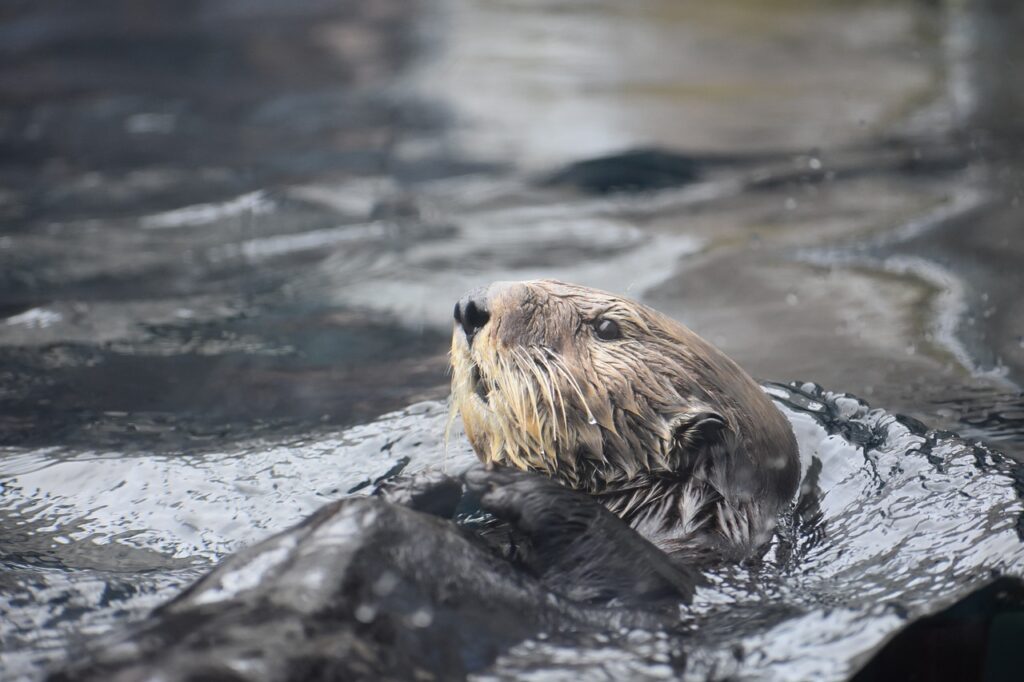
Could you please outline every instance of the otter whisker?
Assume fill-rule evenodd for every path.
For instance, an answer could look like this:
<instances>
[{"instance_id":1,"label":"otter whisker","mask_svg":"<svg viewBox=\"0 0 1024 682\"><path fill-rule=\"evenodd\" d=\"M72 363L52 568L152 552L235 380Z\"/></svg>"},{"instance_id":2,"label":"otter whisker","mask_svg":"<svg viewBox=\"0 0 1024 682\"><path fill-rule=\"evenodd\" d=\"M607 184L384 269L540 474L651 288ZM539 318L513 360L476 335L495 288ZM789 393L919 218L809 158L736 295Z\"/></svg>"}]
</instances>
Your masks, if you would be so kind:
<instances>
[{"instance_id":1,"label":"otter whisker","mask_svg":"<svg viewBox=\"0 0 1024 682\"><path fill-rule=\"evenodd\" d=\"M514 415L517 428L512 428L513 425L501 424L507 442L518 444L520 448L528 453L534 449L529 442L524 442L523 438L530 435L530 420L527 406L535 408L535 400L529 400L528 390L524 385L519 372L512 366L509 359L503 358L500 361L503 370L499 373L503 397Z\"/></svg>"},{"instance_id":2,"label":"otter whisker","mask_svg":"<svg viewBox=\"0 0 1024 682\"><path fill-rule=\"evenodd\" d=\"M522 381L522 377L509 366L509 361L502 361L505 371L503 375L504 403L516 418L513 422L503 420L499 423L505 455L512 463L521 468L538 468L550 474L554 474L557 467L553 460L545 456L545 452L554 450L544 436L543 423L529 424L530 413L526 406L528 401L530 407L536 407L536 395L529 383Z\"/></svg>"},{"instance_id":3,"label":"otter whisker","mask_svg":"<svg viewBox=\"0 0 1024 682\"><path fill-rule=\"evenodd\" d=\"M527 429L530 434L534 436L539 446L543 447L543 438L542 434L543 426L539 403L533 382L527 377L522 383L529 396L533 414L533 420L527 424ZM529 359L523 356L521 349L515 348L512 353L513 362L521 376L528 374L532 374Z\"/></svg>"},{"instance_id":4,"label":"otter whisker","mask_svg":"<svg viewBox=\"0 0 1024 682\"><path fill-rule=\"evenodd\" d=\"M539 408L537 395L532 381L523 381L522 385L528 398L528 404L532 409L533 419L526 423L528 433L534 437L538 445L543 449L544 442L543 431L543 426Z\"/></svg>"},{"instance_id":5,"label":"otter whisker","mask_svg":"<svg viewBox=\"0 0 1024 682\"><path fill-rule=\"evenodd\" d=\"M560 391L553 380L549 369L542 359L540 366L537 369L538 374L542 377L547 392L547 396L551 417L552 428L556 443L561 438L568 442L568 424L565 409L564 401ZM559 409L556 405L556 394L561 408L562 420L560 425L558 418Z\"/></svg>"},{"instance_id":6,"label":"otter whisker","mask_svg":"<svg viewBox=\"0 0 1024 682\"><path fill-rule=\"evenodd\" d=\"M517 348L514 353L521 363L521 367L532 376L549 410L549 418L545 419L540 413L540 406L539 401L535 406L538 422L542 424L549 423L551 427L552 437L552 448L557 447L558 441L558 435L557 420L553 418L556 413L553 396L550 385L543 375L535 358L529 357L525 349Z\"/></svg>"},{"instance_id":7,"label":"otter whisker","mask_svg":"<svg viewBox=\"0 0 1024 682\"><path fill-rule=\"evenodd\" d=\"M560 358L549 352L549 356L553 363L553 365L567 380L579 398L582 407L587 415L588 423L592 424L596 424L596 419L578 383L571 373L564 365Z\"/></svg>"},{"instance_id":8,"label":"otter whisker","mask_svg":"<svg viewBox=\"0 0 1024 682\"><path fill-rule=\"evenodd\" d=\"M559 411L555 404L555 395L557 395L562 418L562 432L565 438L569 438L568 422L564 398L560 388L554 380L553 371L547 359L543 353L538 353L535 358L534 368L547 392L548 401L551 412L552 426L557 443L560 434L557 416Z\"/></svg>"},{"instance_id":9,"label":"otter whisker","mask_svg":"<svg viewBox=\"0 0 1024 682\"><path fill-rule=\"evenodd\" d=\"M551 366L548 357L541 357L547 374L557 395L560 408L565 436L568 440L569 436L570 438L567 414L566 402L559 382L555 380L555 371Z\"/></svg>"}]
</instances>

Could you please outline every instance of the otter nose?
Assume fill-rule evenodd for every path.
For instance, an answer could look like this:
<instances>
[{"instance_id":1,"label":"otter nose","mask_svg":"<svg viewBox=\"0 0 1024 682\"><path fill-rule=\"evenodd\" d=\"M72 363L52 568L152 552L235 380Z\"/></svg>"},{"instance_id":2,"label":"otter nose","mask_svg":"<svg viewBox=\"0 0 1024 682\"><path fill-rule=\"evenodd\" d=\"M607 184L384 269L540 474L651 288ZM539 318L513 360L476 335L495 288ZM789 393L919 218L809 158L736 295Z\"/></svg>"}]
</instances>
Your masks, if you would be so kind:
<instances>
[{"instance_id":1,"label":"otter nose","mask_svg":"<svg viewBox=\"0 0 1024 682\"><path fill-rule=\"evenodd\" d=\"M454 319L462 327L467 339L467 344L471 345L475 334L486 325L490 318L490 314L487 304L486 289L480 288L469 292L459 300L454 309Z\"/></svg>"}]
</instances>

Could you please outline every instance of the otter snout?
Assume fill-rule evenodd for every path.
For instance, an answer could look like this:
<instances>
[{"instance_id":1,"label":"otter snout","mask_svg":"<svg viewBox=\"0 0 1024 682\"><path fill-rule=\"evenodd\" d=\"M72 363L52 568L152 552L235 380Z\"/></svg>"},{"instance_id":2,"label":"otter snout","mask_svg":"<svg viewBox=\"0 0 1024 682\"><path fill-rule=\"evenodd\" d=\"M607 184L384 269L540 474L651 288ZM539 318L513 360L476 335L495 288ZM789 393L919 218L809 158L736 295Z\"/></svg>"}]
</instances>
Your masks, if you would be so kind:
<instances>
[{"instance_id":1,"label":"otter snout","mask_svg":"<svg viewBox=\"0 0 1024 682\"><path fill-rule=\"evenodd\" d=\"M454 318L464 331L468 345L472 345L473 340L477 332L487 324L491 317L486 288L477 288L464 295L457 303L454 310Z\"/></svg>"}]
</instances>

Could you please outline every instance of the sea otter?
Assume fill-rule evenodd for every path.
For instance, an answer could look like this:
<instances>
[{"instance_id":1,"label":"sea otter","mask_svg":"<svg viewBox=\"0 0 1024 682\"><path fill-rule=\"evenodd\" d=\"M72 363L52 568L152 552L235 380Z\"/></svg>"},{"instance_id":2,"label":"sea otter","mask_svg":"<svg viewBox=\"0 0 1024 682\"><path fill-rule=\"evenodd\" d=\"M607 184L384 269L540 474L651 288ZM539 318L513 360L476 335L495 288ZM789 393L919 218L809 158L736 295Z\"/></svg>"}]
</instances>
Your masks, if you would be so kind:
<instances>
[{"instance_id":1,"label":"sea otter","mask_svg":"<svg viewBox=\"0 0 1024 682\"><path fill-rule=\"evenodd\" d=\"M593 494L643 536L667 553L711 553L734 558L746 555L769 539L777 516L796 491L800 469L796 442L791 426L757 383L726 355L681 324L640 303L605 292L553 280L498 282L466 294L456 305L451 352L453 406L477 455L486 465L502 465L549 475L566 486Z\"/></svg>"},{"instance_id":2,"label":"sea otter","mask_svg":"<svg viewBox=\"0 0 1024 682\"><path fill-rule=\"evenodd\" d=\"M730 360L684 327L637 303L579 286L544 281L496 284L463 297L456 309L457 327L452 350L454 406L462 416L470 440L483 463L455 478L433 470L388 481L371 497L352 497L331 503L301 523L232 556L131 631L112 634L48 678L54 681L244 679L271 682L348 679L459 679L488 665L523 639L640 628L671 632L679 625L679 606L689 602L700 579L689 560L708 550L733 556L750 551L769 536L776 514L794 493L798 471L795 440L787 422L753 381ZM459 510L473 501L498 522L492 527L466 524ZM685 652L672 648L676 675L685 667ZM495 539L499 534L517 542L512 552Z\"/></svg>"}]
</instances>

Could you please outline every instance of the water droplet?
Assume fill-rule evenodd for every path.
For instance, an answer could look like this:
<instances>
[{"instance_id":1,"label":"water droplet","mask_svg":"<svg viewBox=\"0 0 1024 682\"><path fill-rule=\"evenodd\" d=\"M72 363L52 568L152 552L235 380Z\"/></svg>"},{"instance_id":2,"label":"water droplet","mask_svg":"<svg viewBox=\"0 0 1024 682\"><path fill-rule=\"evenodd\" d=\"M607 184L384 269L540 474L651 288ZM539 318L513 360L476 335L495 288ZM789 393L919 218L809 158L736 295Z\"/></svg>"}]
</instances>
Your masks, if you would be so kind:
<instances>
[{"instance_id":1,"label":"water droplet","mask_svg":"<svg viewBox=\"0 0 1024 682\"><path fill-rule=\"evenodd\" d=\"M808 162L809 168L813 170L820 170L823 164L820 159L812 157Z\"/></svg>"},{"instance_id":2,"label":"water droplet","mask_svg":"<svg viewBox=\"0 0 1024 682\"><path fill-rule=\"evenodd\" d=\"M409 618L409 621L414 627L423 628L430 626L433 621L433 615L431 610L424 607L412 613Z\"/></svg>"},{"instance_id":3,"label":"water droplet","mask_svg":"<svg viewBox=\"0 0 1024 682\"><path fill-rule=\"evenodd\" d=\"M370 623L375 619L377 612L376 608L369 604L362 604L357 607L354 614L356 619L364 623Z\"/></svg>"},{"instance_id":4,"label":"water droplet","mask_svg":"<svg viewBox=\"0 0 1024 682\"><path fill-rule=\"evenodd\" d=\"M381 597L389 595L394 590L398 583L398 577L390 571L384 571L374 583L372 587L374 594Z\"/></svg>"},{"instance_id":5,"label":"water droplet","mask_svg":"<svg viewBox=\"0 0 1024 682\"><path fill-rule=\"evenodd\" d=\"M596 419L593 415L589 415L588 422L590 425L594 425L598 424Z\"/></svg>"}]
</instances>

